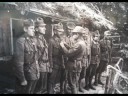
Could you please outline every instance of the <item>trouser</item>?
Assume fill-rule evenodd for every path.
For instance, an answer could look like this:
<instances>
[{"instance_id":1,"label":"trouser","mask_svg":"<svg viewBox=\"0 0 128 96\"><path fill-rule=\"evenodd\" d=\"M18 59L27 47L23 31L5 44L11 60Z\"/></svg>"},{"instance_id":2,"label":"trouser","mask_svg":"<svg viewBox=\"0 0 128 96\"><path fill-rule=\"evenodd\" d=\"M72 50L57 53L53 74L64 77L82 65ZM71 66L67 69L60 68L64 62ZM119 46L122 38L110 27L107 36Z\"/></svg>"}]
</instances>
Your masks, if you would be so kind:
<instances>
[{"instance_id":1,"label":"trouser","mask_svg":"<svg viewBox=\"0 0 128 96\"><path fill-rule=\"evenodd\" d=\"M40 72L40 77L38 81L37 82L35 90L35 93L42 94L45 92L47 92L47 72Z\"/></svg>"},{"instance_id":2,"label":"trouser","mask_svg":"<svg viewBox=\"0 0 128 96\"><path fill-rule=\"evenodd\" d=\"M68 70L67 76L69 77L67 78L69 86L71 89L72 94L77 94L77 72L74 72L70 70Z\"/></svg>"},{"instance_id":3,"label":"trouser","mask_svg":"<svg viewBox=\"0 0 128 96\"><path fill-rule=\"evenodd\" d=\"M86 74L86 66L83 66L81 72L80 73L79 82L78 80L79 86L79 88L82 87L81 82L82 79L85 78Z\"/></svg>"},{"instance_id":4,"label":"trouser","mask_svg":"<svg viewBox=\"0 0 128 96\"><path fill-rule=\"evenodd\" d=\"M85 77L86 81L85 79L86 83L85 81L86 86L91 85L92 85L92 80L94 75L95 75L97 67L97 64L90 64L86 71L86 76Z\"/></svg>"},{"instance_id":5,"label":"trouser","mask_svg":"<svg viewBox=\"0 0 128 96\"><path fill-rule=\"evenodd\" d=\"M20 85L20 80L19 82L18 78L15 78L15 88L16 94L25 94L25 90L26 86L24 86Z\"/></svg>"},{"instance_id":6,"label":"trouser","mask_svg":"<svg viewBox=\"0 0 128 96\"><path fill-rule=\"evenodd\" d=\"M27 85L25 86L20 85L20 83L18 79L16 77L16 84L15 88L16 90L16 94L33 94L34 92L37 81L38 80L29 80L27 81Z\"/></svg>"},{"instance_id":7,"label":"trouser","mask_svg":"<svg viewBox=\"0 0 128 96\"><path fill-rule=\"evenodd\" d=\"M108 64L108 62L106 61L101 60L101 61L96 71L95 80L96 83L99 79L100 80L102 72L104 72ZM97 81L97 79L98 79L98 80Z\"/></svg>"},{"instance_id":8,"label":"trouser","mask_svg":"<svg viewBox=\"0 0 128 96\"><path fill-rule=\"evenodd\" d=\"M57 90L54 90L56 83L58 83L59 81L60 85L60 93L64 93L64 88L65 74L65 69L59 68L60 69L53 68L53 70L51 74L50 75L48 85L48 93L51 94L55 94L53 93Z\"/></svg>"}]
</instances>

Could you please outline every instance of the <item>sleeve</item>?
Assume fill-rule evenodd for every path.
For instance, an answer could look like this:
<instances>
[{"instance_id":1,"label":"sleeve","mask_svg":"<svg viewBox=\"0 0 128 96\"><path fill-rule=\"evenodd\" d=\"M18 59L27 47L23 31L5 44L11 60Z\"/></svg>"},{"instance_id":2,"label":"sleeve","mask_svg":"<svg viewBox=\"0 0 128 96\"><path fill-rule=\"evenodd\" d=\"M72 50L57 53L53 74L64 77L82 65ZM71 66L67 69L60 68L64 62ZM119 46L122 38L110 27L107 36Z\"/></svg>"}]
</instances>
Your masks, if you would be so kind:
<instances>
[{"instance_id":1,"label":"sleeve","mask_svg":"<svg viewBox=\"0 0 128 96\"><path fill-rule=\"evenodd\" d=\"M53 45L52 44L52 40L49 41L48 49L48 53L49 57L50 67L53 67L53 63L52 56Z\"/></svg>"},{"instance_id":2,"label":"sleeve","mask_svg":"<svg viewBox=\"0 0 128 96\"><path fill-rule=\"evenodd\" d=\"M21 82L25 80L24 71L24 43L20 41L17 41L16 44L16 48L15 61L16 61L15 64L15 69L16 73L15 71L17 77Z\"/></svg>"},{"instance_id":3,"label":"sleeve","mask_svg":"<svg viewBox=\"0 0 128 96\"><path fill-rule=\"evenodd\" d=\"M74 56L74 55L79 53L81 50L81 45L77 43L78 44L76 44L71 48L68 50L65 46L62 48L65 54L69 57Z\"/></svg>"}]
</instances>

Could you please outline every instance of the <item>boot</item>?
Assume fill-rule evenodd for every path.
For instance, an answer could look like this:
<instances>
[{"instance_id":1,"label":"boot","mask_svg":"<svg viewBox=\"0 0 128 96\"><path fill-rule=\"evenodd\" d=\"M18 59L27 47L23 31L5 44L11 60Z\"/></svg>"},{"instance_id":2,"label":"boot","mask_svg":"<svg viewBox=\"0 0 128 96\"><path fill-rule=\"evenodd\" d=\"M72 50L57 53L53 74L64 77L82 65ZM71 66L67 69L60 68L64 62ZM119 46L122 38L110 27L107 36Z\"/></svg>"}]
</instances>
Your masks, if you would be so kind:
<instances>
[{"instance_id":1,"label":"boot","mask_svg":"<svg viewBox=\"0 0 128 96\"><path fill-rule=\"evenodd\" d=\"M86 90L89 90L89 88L90 90L89 85L87 85L83 88Z\"/></svg>"},{"instance_id":2,"label":"boot","mask_svg":"<svg viewBox=\"0 0 128 96\"><path fill-rule=\"evenodd\" d=\"M89 90L88 80L89 82L87 75L85 78L85 85L84 89L87 90Z\"/></svg>"},{"instance_id":3,"label":"boot","mask_svg":"<svg viewBox=\"0 0 128 96\"><path fill-rule=\"evenodd\" d=\"M90 89L95 90L96 90L92 85L91 83L89 86Z\"/></svg>"},{"instance_id":4,"label":"boot","mask_svg":"<svg viewBox=\"0 0 128 96\"><path fill-rule=\"evenodd\" d=\"M99 74L98 79L98 84L103 85L104 85L101 81L100 77L101 79L101 74Z\"/></svg>"},{"instance_id":5,"label":"boot","mask_svg":"<svg viewBox=\"0 0 128 96\"><path fill-rule=\"evenodd\" d=\"M48 87L48 94L54 94L54 88L53 90L54 86L53 88L53 83L49 82Z\"/></svg>"},{"instance_id":6,"label":"boot","mask_svg":"<svg viewBox=\"0 0 128 96\"><path fill-rule=\"evenodd\" d=\"M98 74L96 74L95 77L94 85L97 86L98 86L98 82L97 77Z\"/></svg>"},{"instance_id":7,"label":"boot","mask_svg":"<svg viewBox=\"0 0 128 96\"><path fill-rule=\"evenodd\" d=\"M90 77L89 80L89 88L93 90L97 90L92 86L92 77Z\"/></svg>"},{"instance_id":8,"label":"boot","mask_svg":"<svg viewBox=\"0 0 128 96\"><path fill-rule=\"evenodd\" d=\"M84 89L79 81L79 91L84 93Z\"/></svg>"}]
</instances>

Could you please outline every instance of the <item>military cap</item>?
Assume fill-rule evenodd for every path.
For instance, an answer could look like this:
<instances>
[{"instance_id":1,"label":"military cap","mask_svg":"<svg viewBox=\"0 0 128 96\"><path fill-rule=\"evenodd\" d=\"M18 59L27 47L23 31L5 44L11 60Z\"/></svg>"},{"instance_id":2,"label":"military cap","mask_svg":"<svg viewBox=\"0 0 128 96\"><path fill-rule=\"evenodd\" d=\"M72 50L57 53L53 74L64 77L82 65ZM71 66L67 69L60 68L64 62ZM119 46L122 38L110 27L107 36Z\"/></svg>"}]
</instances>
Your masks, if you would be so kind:
<instances>
[{"instance_id":1,"label":"military cap","mask_svg":"<svg viewBox=\"0 0 128 96\"><path fill-rule=\"evenodd\" d=\"M84 28L80 26L76 26L73 30L72 32L75 33L84 33L85 29Z\"/></svg>"},{"instance_id":2,"label":"military cap","mask_svg":"<svg viewBox=\"0 0 128 96\"><path fill-rule=\"evenodd\" d=\"M23 26L25 27L34 26L34 21L32 19L28 19L23 21Z\"/></svg>"},{"instance_id":3,"label":"military cap","mask_svg":"<svg viewBox=\"0 0 128 96\"><path fill-rule=\"evenodd\" d=\"M35 25L36 27L41 26L45 26L46 24L44 22L43 18L39 17L38 17L35 22Z\"/></svg>"},{"instance_id":4,"label":"military cap","mask_svg":"<svg viewBox=\"0 0 128 96\"><path fill-rule=\"evenodd\" d=\"M72 22L67 22L67 28L73 30L74 29L76 25Z\"/></svg>"},{"instance_id":5,"label":"military cap","mask_svg":"<svg viewBox=\"0 0 128 96\"><path fill-rule=\"evenodd\" d=\"M57 23L59 24L54 24L53 29L56 30L60 31L64 31L63 26L63 24L61 23Z\"/></svg>"}]
</instances>

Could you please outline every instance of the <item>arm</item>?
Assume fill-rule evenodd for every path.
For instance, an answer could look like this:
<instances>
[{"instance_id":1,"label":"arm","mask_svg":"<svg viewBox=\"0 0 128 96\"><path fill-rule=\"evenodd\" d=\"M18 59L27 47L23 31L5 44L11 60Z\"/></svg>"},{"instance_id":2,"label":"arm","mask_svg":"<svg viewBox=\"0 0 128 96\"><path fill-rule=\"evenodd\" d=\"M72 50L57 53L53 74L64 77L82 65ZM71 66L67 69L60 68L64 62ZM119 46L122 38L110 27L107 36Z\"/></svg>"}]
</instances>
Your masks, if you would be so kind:
<instances>
[{"instance_id":1,"label":"arm","mask_svg":"<svg viewBox=\"0 0 128 96\"><path fill-rule=\"evenodd\" d=\"M69 50L65 47L63 42L61 42L60 45L62 48L64 52L68 57L73 56L78 53L79 53L81 49L81 45L80 44L76 44L71 48Z\"/></svg>"},{"instance_id":2,"label":"arm","mask_svg":"<svg viewBox=\"0 0 128 96\"><path fill-rule=\"evenodd\" d=\"M15 65L16 75L18 79L22 82L26 81L24 73L24 42L21 41L17 41L16 44L16 48L15 61L16 61Z\"/></svg>"}]
</instances>

